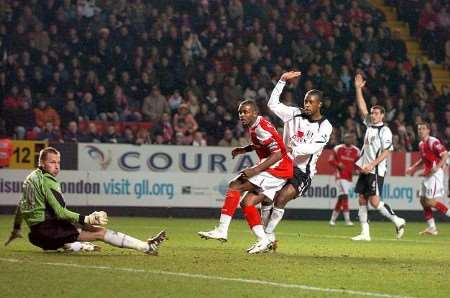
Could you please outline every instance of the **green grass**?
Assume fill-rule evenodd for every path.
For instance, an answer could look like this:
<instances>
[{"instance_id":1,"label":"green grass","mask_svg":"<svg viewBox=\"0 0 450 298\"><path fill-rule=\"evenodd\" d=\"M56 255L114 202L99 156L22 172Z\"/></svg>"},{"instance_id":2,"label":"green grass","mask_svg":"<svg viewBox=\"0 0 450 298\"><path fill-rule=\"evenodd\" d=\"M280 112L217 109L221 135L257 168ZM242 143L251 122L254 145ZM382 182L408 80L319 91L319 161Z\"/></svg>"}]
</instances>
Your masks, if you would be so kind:
<instances>
[{"instance_id":1,"label":"green grass","mask_svg":"<svg viewBox=\"0 0 450 298\"><path fill-rule=\"evenodd\" d=\"M268 285L254 284L240 280L221 280L217 277L267 281L277 283L308 286L323 289L341 289L382 294L418 297L450 297L450 223L438 223L439 237L419 236L418 232L425 227L425 223L408 223L404 240L394 241L394 227L388 223L376 222L371 224L372 241L368 243L354 243L349 238L359 233L359 226L349 227L342 226L329 227L326 222L298 221L283 221L278 228L279 250L275 253L256 255L247 255L245 249L253 243L254 239L244 221L236 220L232 222L228 243L222 244L213 240L200 240L195 232L212 228L217 220L154 218L110 218L108 227L144 239L162 229L166 229L170 239L161 248L159 257L148 256L134 251L117 249L102 243L102 252L71 254L41 251L22 239L17 240L7 247L0 247L0 297L194 297L350 297L359 297L348 292L327 292L297 287L293 288L283 287L277 284ZM6 239L10 230L12 216L0 216L0 239ZM175 275L170 273L199 274L203 277Z\"/></svg>"}]
</instances>

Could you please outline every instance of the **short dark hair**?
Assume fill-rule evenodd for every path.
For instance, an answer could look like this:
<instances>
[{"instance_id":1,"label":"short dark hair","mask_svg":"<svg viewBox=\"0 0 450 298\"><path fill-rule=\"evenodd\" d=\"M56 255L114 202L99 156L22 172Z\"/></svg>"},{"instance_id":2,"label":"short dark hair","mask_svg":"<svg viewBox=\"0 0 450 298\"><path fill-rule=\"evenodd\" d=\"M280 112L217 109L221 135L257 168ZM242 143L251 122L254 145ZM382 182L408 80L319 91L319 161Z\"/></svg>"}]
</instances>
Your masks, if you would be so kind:
<instances>
[{"instance_id":1,"label":"short dark hair","mask_svg":"<svg viewBox=\"0 0 450 298\"><path fill-rule=\"evenodd\" d=\"M385 114L385 108L383 106L379 105L375 105L370 108L372 109L377 109L382 113L380 114Z\"/></svg>"},{"instance_id":2,"label":"short dark hair","mask_svg":"<svg viewBox=\"0 0 450 298\"><path fill-rule=\"evenodd\" d=\"M417 125L417 127L421 125L425 126L429 129L431 129L430 124L428 122L424 121L420 122L418 122Z\"/></svg>"},{"instance_id":3,"label":"short dark hair","mask_svg":"<svg viewBox=\"0 0 450 298\"><path fill-rule=\"evenodd\" d=\"M321 102L323 98L323 92L319 90L315 89L313 89L309 90L305 95L305 99L306 98L310 96L316 96L318 98L319 102Z\"/></svg>"},{"instance_id":4,"label":"short dark hair","mask_svg":"<svg viewBox=\"0 0 450 298\"><path fill-rule=\"evenodd\" d=\"M43 164L46 160L49 153L60 155L60 152L56 149L53 147L47 147L43 149L39 152L39 166L42 166Z\"/></svg>"},{"instance_id":5,"label":"short dark hair","mask_svg":"<svg viewBox=\"0 0 450 298\"><path fill-rule=\"evenodd\" d=\"M243 100L240 104L239 106L249 105L250 106L256 111L258 112L258 107L255 101L251 100Z\"/></svg>"}]
</instances>

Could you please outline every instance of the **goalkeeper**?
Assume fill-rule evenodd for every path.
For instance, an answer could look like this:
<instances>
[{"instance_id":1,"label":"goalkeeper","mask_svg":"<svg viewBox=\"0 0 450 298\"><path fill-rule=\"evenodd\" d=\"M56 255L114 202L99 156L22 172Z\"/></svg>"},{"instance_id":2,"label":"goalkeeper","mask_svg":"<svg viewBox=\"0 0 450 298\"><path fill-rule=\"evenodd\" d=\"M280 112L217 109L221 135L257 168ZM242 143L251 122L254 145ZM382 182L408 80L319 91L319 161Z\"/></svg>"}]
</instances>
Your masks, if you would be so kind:
<instances>
[{"instance_id":1,"label":"goalkeeper","mask_svg":"<svg viewBox=\"0 0 450 298\"><path fill-rule=\"evenodd\" d=\"M99 240L117 247L133 249L149 254L156 255L160 244L166 239L164 230L145 242L119 232L112 231L103 227L108 221L107 214L103 211L97 212L84 216L67 209L62 195L60 185L56 178L60 171L60 153L54 148L48 147L40 151L39 158L39 167L27 176L23 184L22 195L17 208L14 222L14 226L9 238L4 244L7 245L16 238L21 238L21 223L23 219L30 228L29 241L34 245L46 250L56 250L62 248L70 251L91 250L97 250L98 247L88 242Z\"/></svg>"}]
</instances>

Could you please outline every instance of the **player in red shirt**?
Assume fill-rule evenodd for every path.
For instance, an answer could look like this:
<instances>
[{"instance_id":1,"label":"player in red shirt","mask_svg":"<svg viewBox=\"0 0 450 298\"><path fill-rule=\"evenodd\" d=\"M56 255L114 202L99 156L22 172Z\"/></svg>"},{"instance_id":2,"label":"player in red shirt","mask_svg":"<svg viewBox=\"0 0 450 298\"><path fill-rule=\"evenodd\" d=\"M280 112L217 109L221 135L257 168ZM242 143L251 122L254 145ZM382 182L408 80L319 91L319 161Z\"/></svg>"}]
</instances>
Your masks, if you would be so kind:
<instances>
[{"instance_id":1,"label":"player in red shirt","mask_svg":"<svg viewBox=\"0 0 450 298\"><path fill-rule=\"evenodd\" d=\"M257 105L252 101L246 100L239 105L239 117L242 124L245 128L249 129L252 144L245 147L240 147L232 149L232 154L233 158L238 155L255 150L261 161L253 167L245 169L235 178L230 183L221 212L219 226L212 230L198 233L201 238L208 239L215 239L226 242L228 233L228 228L232 218L239 203L241 194L246 191L252 194L243 198L241 205L244 214L250 227L257 238L257 242L246 251L249 253L262 252L261 248L271 249L271 240L267 237L262 224L260 215L255 206L265 199L273 200L277 191L281 189L285 183L287 179L293 177L293 162L289 156L282 138L271 123L258 114ZM263 196L253 196L255 192L265 195Z\"/></svg>"},{"instance_id":2,"label":"player in red shirt","mask_svg":"<svg viewBox=\"0 0 450 298\"><path fill-rule=\"evenodd\" d=\"M450 218L450 211L448 207L436 199L442 199L445 193L444 186L444 169L448 156L448 152L446 149L438 139L430 135L430 128L428 123L418 124L418 134L421 141L419 144L420 155L420 159L405 171L408 175L413 175L419 167L423 164L423 171L421 174L424 178L421 185L420 198L421 205L423 206L425 219L429 226L419 234L432 235L437 235L438 231L436 227L431 208L435 208Z\"/></svg>"},{"instance_id":3,"label":"player in red shirt","mask_svg":"<svg viewBox=\"0 0 450 298\"><path fill-rule=\"evenodd\" d=\"M348 200L349 189L352 187L352 176L355 162L359 159L360 151L356 146L353 145L354 139L354 135L350 134L344 134L344 144L341 144L334 147L333 152L334 153L330 158L329 163L335 167L336 167L336 184L338 192L338 198L329 223L332 227L336 225L336 221L342 209L346 225L352 226L353 224L350 219Z\"/></svg>"}]
</instances>

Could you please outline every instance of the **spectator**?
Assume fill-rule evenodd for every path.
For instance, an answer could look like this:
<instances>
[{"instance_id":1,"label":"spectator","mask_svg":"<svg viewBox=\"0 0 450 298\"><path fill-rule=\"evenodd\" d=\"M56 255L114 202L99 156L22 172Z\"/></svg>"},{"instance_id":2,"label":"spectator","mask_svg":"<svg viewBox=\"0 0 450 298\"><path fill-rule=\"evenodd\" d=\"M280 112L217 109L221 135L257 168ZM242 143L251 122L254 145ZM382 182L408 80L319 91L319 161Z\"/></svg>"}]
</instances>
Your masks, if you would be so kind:
<instances>
[{"instance_id":1,"label":"spectator","mask_svg":"<svg viewBox=\"0 0 450 298\"><path fill-rule=\"evenodd\" d=\"M181 132L184 134L188 133L191 134L198 129L198 125L195 119L190 112L187 105L185 104L181 104L178 108L178 112L174 114L173 121L174 125L173 125L175 132Z\"/></svg>"},{"instance_id":2,"label":"spectator","mask_svg":"<svg viewBox=\"0 0 450 298\"><path fill-rule=\"evenodd\" d=\"M156 86L154 86L150 95L144 98L144 102L142 108L142 112L144 119L155 123L159 122L163 113L170 113L170 108L166 99L161 93L159 88Z\"/></svg>"},{"instance_id":3,"label":"spectator","mask_svg":"<svg viewBox=\"0 0 450 298\"><path fill-rule=\"evenodd\" d=\"M39 127L42 128L46 127L47 122L52 124L52 128L56 129L60 127L61 121L60 123L60 118L57 112L52 107L48 106L46 100L41 99L39 103L38 107L34 109L35 116L36 118L36 122Z\"/></svg>"},{"instance_id":4,"label":"spectator","mask_svg":"<svg viewBox=\"0 0 450 298\"><path fill-rule=\"evenodd\" d=\"M97 125L93 122L89 122L88 126L88 130L86 134L85 134L83 138L83 142L96 143L100 143L102 142L102 138L99 132L98 133Z\"/></svg>"},{"instance_id":5,"label":"spectator","mask_svg":"<svg viewBox=\"0 0 450 298\"><path fill-rule=\"evenodd\" d=\"M83 100L81 105L80 106L80 111L79 116L84 120L96 120L97 116L97 107L95 102L93 102L93 97L91 93L90 92L86 92L83 97Z\"/></svg>"},{"instance_id":6,"label":"spectator","mask_svg":"<svg viewBox=\"0 0 450 298\"><path fill-rule=\"evenodd\" d=\"M121 138L120 134L117 132L116 127L114 124L109 124L106 131L102 138L102 142L107 143L114 143L116 144L120 142Z\"/></svg>"},{"instance_id":7,"label":"spectator","mask_svg":"<svg viewBox=\"0 0 450 298\"><path fill-rule=\"evenodd\" d=\"M199 131L195 131L193 135L193 139L192 146L199 147L205 147L207 146L207 142L204 137L203 134L203 132Z\"/></svg>"},{"instance_id":8,"label":"spectator","mask_svg":"<svg viewBox=\"0 0 450 298\"><path fill-rule=\"evenodd\" d=\"M65 131L63 139L64 139L64 142L69 143L77 143L83 140L83 135L79 133L78 128L77 122L75 121L70 121L68 124L66 131Z\"/></svg>"},{"instance_id":9,"label":"spectator","mask_svg":"<svg viewBox=\"0 0 450 298\"><path fill-rule=\"evenodd\" d=\"M227 147L237 147L239 146L239 142L234 138L233 133L231 129L227 127L224 132L223 138L219 141L218 146Z\"/></svg>"}]
</instances>

